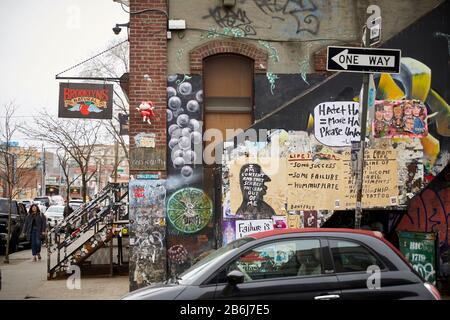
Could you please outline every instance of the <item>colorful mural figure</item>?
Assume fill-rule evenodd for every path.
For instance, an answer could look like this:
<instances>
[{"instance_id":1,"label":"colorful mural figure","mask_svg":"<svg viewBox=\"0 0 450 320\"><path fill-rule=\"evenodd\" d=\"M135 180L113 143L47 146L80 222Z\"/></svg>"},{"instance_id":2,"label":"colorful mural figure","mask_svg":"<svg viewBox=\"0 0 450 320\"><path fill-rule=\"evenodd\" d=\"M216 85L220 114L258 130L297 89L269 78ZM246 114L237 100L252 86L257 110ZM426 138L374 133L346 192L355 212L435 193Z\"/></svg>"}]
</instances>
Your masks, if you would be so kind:
<instances>
[{"instance_id":1,"label":"colorful mural figure","mask_svg":"<svg viewBox=\"0 0 450 320\"><path fill-rule=\"evenodd\" d=\"M264 195L266 194L267 186L265 186L265 182L270 182L271 180L262 170L260 165L256 164L247 164L242 166L239 176L240 178L240 183L243 199L241 204L236 213L237 216L241 216L245 219L270 219L276 214L272 207L267 204L264 200Z\"/></svg>"},{"instance_id":2,"label":"colorful mural figure","mask_svg":"<svg viewBox=\"0 0 450 320\"><path fill-rule=\"evenodd\" d=\"M426 106L421 102L417 100L387 100L383 101L376 101L375 106L375 118L373 122L373 126L374 138L387 138L400 137L410 138L414 137L421 138L425 137L428 133L427 124L426 122L427 112Z\"/></svg>"}]
</instances>

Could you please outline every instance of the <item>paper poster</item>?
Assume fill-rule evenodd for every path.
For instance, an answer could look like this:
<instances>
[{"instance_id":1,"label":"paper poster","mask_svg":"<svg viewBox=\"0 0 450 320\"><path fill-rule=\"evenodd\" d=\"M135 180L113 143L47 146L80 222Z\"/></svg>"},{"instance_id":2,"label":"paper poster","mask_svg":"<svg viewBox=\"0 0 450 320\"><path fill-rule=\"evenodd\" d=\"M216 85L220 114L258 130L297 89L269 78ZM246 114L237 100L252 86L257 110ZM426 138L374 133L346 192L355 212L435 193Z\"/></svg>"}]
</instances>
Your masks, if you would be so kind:
<instances>
[{"instance_id":1,"label":"paper poster","mask_svg":"<svg viewBox=\"0 0 450 320\"><path fill-rule=\"evenodd\" d=\"M272 217L274 228L275 229L282 229L287 228L287 217L285 216L274 216Z\"/></svg>"},{"instance_id":2,"label":"paper poster","mask_svg":"<svg viewBox=\"0 0 450 320\"><path fill-rule=\"evenodd\" d=\"M362 206L364 208L394 206L398 205L398 171L397 153L395 149L366 149L365 155L364 178L363 183ZM350 152L344 152L344 176L346 177L344 197L341 204L343 208L351 209L355 208L356 200L355 178L352 174L350 156Z\"/></svg>"},{"instance_id":3,"label":"paper poster","mask_svg":"<svg viewBox=\"0 0 450 320\"><path fill-rule=\"evenodd\" d=\"M317 228L318 226L318 215L317 211L304 211L303 214L303 224L304 228Z\"/></svg>"},{"instance_id":4,"label":"paper poster","mask_svg":"<svg viewBox=\"0 0 450 320\"><path fill-rule=\"evenodd\" d=\"M288 155L288 181L287 185L288 193L288 210L333 210L339 208L339 203L335 201L340 199L344 190L344 186L343 165L342 156L336 153L325 154L315 153L317 154L307 153L295 153Z\"/></svg>"},{"instance_id":5,"label":"paper poster","mask_svg":"<svg viewBox=\"0 0 450 320\"><path fill-rule=\"evenodd\" d=\"M235 225L236 235L236 239L238 239L254 233L266 231L271 230L273 230L273 223L272 219L265 219L261 220L236 220Z\"/></svg>"},{"instance_id":6,"label":"paper poster","mask_svg":"<svg viewBox=\"0 0 450 320\"><path fill-rule=\"evenodd\" d=\"M333 102L325 102L318 105L314 108L314 134L317 140L321 143L328 146L337 147L350 146L352 141L359 141L360 134L359 113L359 103L352 101L337 101Z\"/></svg>"},{"instance_id":7,"label":"paper poster","mask_svg":"<svg viewBox=\"0 0 450 320\"><path fill-rule=\"evenodd\" d=\"M372 129L375 138L415 137L422 138L428 134L427 119L427 108L420 100L384 100L375 102L375 118L372 124Z\"/></svg>"},{"instance_id":8,"label":"paper poster","mask_svg":"<svg viewBox=\"0 0 450 320\"><path fill-rule=\"evenodd\" d=\"M222 223L222 227L223 243L224 246L233 241L236 239L236 235L235 228L236 224L235 220L230 220L232 219L228 220L224 220Z\"/></svg>"},{"instance_id":9,"label":"paper poster","mask_svg":"<svg viewBox=\"0 0 450 320\"><path fill-rule=\"evenodd\" d=\"M232 217L237 217L250 220L261 219L271 219L273 215L285 215L286 192L286 162L285 158L270 158L248 159L243 157L235 160L230 163L230 197L231 213L225 218Z\"/></svg>"},{"instance_id":10,"label":"paper poster","mask_svg":"<svg viewBox=\"0 0 450 320\"><path fill-rule=\"evenodd\" d=\"M299 228L303 227L301 225L300 215L298 214L289 214L288 217L288 228Z\"/></svg>"}]
</instances>

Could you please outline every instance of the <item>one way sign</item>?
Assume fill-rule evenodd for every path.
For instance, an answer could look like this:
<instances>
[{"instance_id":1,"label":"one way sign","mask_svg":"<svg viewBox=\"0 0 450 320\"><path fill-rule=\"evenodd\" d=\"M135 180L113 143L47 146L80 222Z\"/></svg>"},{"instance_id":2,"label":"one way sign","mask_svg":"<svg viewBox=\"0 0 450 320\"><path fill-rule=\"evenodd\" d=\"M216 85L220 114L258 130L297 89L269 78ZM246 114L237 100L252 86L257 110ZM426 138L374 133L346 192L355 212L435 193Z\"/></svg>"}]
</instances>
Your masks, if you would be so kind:
<instances>
[{"instance_id":1,"label":"one way sign","mask_svg":"<svg viewBox=\"0 0 450 320\"><path fill-rule=\"evenodd\" d=\"M357 72L370 73L399 73L400 67L401 50L395 49L378 49L351 47L328 46L327 69L329 71Z\"/></svg>"}]
</instances>

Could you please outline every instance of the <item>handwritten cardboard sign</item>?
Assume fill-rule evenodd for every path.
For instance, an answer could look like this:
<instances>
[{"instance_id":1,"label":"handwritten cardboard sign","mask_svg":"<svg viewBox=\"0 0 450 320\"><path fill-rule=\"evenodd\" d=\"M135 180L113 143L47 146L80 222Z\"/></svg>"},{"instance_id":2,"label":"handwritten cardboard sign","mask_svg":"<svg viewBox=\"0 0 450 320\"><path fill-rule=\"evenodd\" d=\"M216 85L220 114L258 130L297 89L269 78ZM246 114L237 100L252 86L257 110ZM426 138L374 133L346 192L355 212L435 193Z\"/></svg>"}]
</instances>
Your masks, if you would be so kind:
<instances>
[{"instance_id":1,"label":"handwritten cardboard sign","mask_svg":"<svg viewBox=\"0 0 450 320\"><path fill-rule=\"evenodd\" d=\"M344 187L342 155L336 154L323 154L301 153L288 154L287 163L288 182L287 185L288 210L332 210L337 209L336 204L336 200L340 198Z\"/></svg>"},{"instance_id":2,"label":"handwritten cardboard sign","mask_svg":"<svg viewBox=\"0 0 450 320\"><path fill-rule=\"evenodd\" d=\"M317 154L305 153L289 154L287 160L288 164L287 203L288 210L302 210L306 211L319 210L337 210L354 209L356 204L356 197L355 178L352 173L351 162L351 150L338 154L334 153L324 154ZM397 157L395 149L366 149L365 158L362 204L363 208L394 206L398 205L398 186Z\"/></svg>"},{"instance_id":3,"label":"handwritten cardboard sign","mask_svg":"<svg viewBox=\"0 0 450 320\"><path fill-rule=\"evenodd\" d=\"M379 207L394 206L398 205L398 176L398 169L397 154L395 149L365 149L365 160L363 186L362 203L363 208ZM349 209L355 208L356 199L355 178L351 173L351 169L350 152L344 152L343 156L345 181L344 196L340 205Z\"/></svg>"},{"instance_id":4,"label":"handwritten cardboard sign","mask_svg":"<svg viewBox=\"0 0 450 320\"><path fill-rule=\"evenodd\" d=\"M359 115L359 103L351 101L338 101L334 102L325 102L318 105L314 108L314 134L317 140L321 143L328 146L337 147L350 146L352 141L359 141L360 132Z\"/></svg>"},{"instance_id":5,"label":"handwritten cardboard sign","mask_svg":"<svg viewBox=\"0 0 450 320\"><path fill-rule=\"evenodd\" d=\"M272 219L262 219L260 220L236 220L235 230L236 234L236 239L238 239L254 233L266 231L273 230L273 223Z\"/></svg>"}]
</instances>

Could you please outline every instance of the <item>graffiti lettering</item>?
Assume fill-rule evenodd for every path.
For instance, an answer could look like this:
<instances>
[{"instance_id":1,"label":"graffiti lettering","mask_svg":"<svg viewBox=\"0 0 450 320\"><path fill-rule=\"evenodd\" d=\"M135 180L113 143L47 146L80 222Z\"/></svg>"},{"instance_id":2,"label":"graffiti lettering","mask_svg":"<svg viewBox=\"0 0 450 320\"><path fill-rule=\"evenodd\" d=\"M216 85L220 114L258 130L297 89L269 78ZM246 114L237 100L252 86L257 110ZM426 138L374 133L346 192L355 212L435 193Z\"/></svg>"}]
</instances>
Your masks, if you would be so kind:
<instances>
[{"instance_id":1,"label":"graffiti lettering","mask_svg":"<svg viewBox=\"0 0 450 320\"><path fill-rule=\"evenodd\" d=\"M277 14L288 15L292 16L297 21L297 34L304 31L316 35L318 32L320 26L320 22L317 16L317 7L313 1L297 0L286 0L282 1L274 0L254 0L255 3L259 8L263 12L267 15L271 15L273 19L279 19L284 21L284 17L277 16Z\"/></svg>"},{"instance_id":2,"label":"graffiti lettering","mask_svg":"<svg viewBox=\"0 0 450 320\"><path fill-rule=\"evenodd\" d=\"M209 9L209 15L203 17L203 20L207 18L212 17L219 26L225 28L236 28L242 31L245 36L257 34L254 27L252 26L252 22L247 16L246 12L241 9L233 10L235 9L226 9L218 5L217 7Z\"/></svg>"},{"instance_id":3,"label":"graffiti lettering","mask_svg":"<svg viewBox=\"0 0 450 320\"><path fill-rule=\"evenodd\" d=\"M435 272L435 271L432 264L430 263L423 265L419 263L414 265L413 266L414 270L420 273L425 280L427 281L434 276Z\"/></svg>"}]
</instances>

